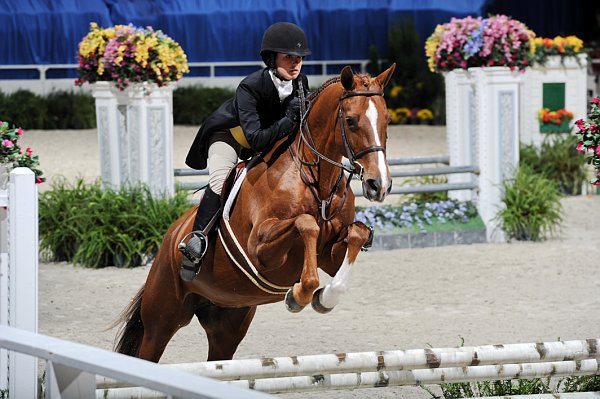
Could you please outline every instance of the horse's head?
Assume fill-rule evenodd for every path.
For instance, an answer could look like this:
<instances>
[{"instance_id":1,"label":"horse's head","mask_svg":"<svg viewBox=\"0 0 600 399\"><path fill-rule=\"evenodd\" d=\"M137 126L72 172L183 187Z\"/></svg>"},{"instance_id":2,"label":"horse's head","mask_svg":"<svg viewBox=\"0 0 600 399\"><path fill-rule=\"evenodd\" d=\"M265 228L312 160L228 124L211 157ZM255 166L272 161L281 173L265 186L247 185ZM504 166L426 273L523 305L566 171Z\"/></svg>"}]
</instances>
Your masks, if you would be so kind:
<instances>
[{"instance_id":1,"label":"horse's head","mask_svg":"<svg viewBox=\"0 0 600 399\"><path fill-rule=\"evenodd\" d=\"M372 78L366 75L354 75L350 67L345 67L341 73L340 80L344 90L340 96L339 113L339 119L346 156L362 181L363 195L371 201L382 201L391 190L392 184L385 151L387 138L387 128L389 120L389 115L383 95L383 89L391 78L395 68L395 64L376 77Z\"/></svg>"}]
</instances>

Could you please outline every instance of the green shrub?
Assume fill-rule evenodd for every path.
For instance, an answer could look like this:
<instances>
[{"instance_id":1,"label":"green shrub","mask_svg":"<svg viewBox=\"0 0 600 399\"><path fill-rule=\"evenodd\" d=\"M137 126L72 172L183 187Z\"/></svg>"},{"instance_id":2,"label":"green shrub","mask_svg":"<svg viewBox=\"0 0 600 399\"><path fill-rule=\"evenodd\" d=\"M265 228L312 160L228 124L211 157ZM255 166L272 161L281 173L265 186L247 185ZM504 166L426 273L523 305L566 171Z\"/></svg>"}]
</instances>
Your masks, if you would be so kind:
<instances>
[{"instance_id":1,"label":"green shrub","mask_svg":"<svg viewBox=\"0 0 600 399\"><path fill-rule=\"evenodd\" d=\"M46 98L47 104L47 116L45 122L44 129L86 129L96 127L95 106L94 98L90 94L64 91L51 92Z\"/></svg>"},{"instance_id":2,"label":"green shrub","mask_svg":"<svg viewBox=\"0 0 600 399\"><path fill-rule=\"evenodd\" d=\"M578 141L577 137L573 135L548 135L542 143L539 149L533 145L522 145L520 149L520 160L521 164L527 165L532 171L558 183L561 190L564 194L576 195L581 193L581 187L586 180L585 157L581 157L576 148Z\"/></svg>"},{"instance_id":3,"label":"green shrub","mask_svg":"<svg viewBox=\"0 0 600 399\"><path fill-rule=\"evenodd\" d=\"M174 123L180 125L199 125L205 120L207 116L221 105L226 100L233 97L234 93L231 89L214 87L210 88L197 85L196 86L180 87L173 91L173 101Z\"/></svg>"},{"instance_id":4,"label":"green shrub","mask_svg":"<svg viewBox=\"0 0 600 399\"><path fill-rule=\"evenodd\" d=\"M476 397L502 396L519 395L527 395L551 393L549 378L543 380L536 377L536 379L504 380L475 382L469 383L456 383L440 384L444 399L452 399Z\"/></svg>"},{"instance_id":5,"label":"green shrub","mask_svg":"<svg viewBox=\"0 0 600 399\"><path fill-rule=\"evenodd\" d=\"M96 268L113 265L121 267L139 266L145 258L156 252L168 227L189 207L186 191L178 190L173 198L154 198L146 187L123 187L118 190L104 190L99 183L85 184L80 178L74 185L70 185L63 179L55 182L51 189L41 194L39 204L39 218L40 248L47 253L48 260L73 262L88 267Z\"/></svg>"},{"instance_id":6,"label":"green shrub","mask_svg":"<svg viewBox=\"0 0 600 399\"><path fill-rule=\"evenodd\" d=\"M595 392L600 391L600 376L594 375L588 376L571 376L558 379L554 388L551 387L551 378L546 378L542 379L538 378L514 380L485 381L466 383L449 383L440 385L443 394L443 398L448 399L468 398L475 397L506 396L519 395L552 394L571 392Z\"/></svg>"},{"instance_id":7,"label":"green shrub","mask_svg":"<svg viewBox=\"0 0 600 399\"><path fill-rule=\"evenodd\" d=\"M96 127L95 103L92 95L84 92L60 91L53 92L45 96L39 96L27 90L20 90L11 94L0 93L0 121L10 120L14 124L27 130L34 129L87 129ZM214 87L191 86L176 89L173 93L173 113L174 123L178 125L200 125L210 113L220 106L223 102L233 96L234 92L230 89Z\"/></svg>"},{"instance_id":8,"label":"green shrub","mask_svg":"<svg viewBox=\"0 0 600 399\"><path fill-rule=\"evenodd\" d=\"M562 220L562 208L560 203L561 195L557 183L541 175L535 173L527 166L521 165L518 169L514 178L506 180L502 183L503 197L502 199L506 207L498 212L496 217L503 231L507 234L507 238L526 241L539 241L545 239L549 233L553 235Z\"/></svg>"},{"instance_id":9,"label":"green shrub","mask_svg":"<svg viewBox=\"0 0 600 399\"><path fill-rule=\"evenodd\" d=\"M27 90L19 90L15 92L4 96L0 110L0 120L5 121L10 120L12 124L23 127L25 129L43 129L47 114L47 103L44 98Z\"/></svg>"}]
</instances>

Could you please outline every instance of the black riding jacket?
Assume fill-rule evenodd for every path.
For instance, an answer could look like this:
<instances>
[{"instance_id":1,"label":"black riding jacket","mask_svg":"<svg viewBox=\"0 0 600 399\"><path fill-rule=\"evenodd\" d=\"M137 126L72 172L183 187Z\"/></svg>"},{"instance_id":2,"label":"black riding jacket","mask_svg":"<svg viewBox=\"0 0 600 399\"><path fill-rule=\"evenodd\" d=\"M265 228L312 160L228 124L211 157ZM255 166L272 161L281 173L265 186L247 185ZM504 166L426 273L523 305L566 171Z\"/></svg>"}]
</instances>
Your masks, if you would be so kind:
<instances>
[{"instance_id":1,"label":"black riding jacket","mask_svg":"<svg viewBox=\"0 0 600 399\"><path fill-rule=\"evenodd\" d=\"M226 101L206 119L200 128L189 151L185 161L188 166L195 169L205 169L207 165L209 139L212 132L241 126L248 143L254 152L261 152L271 147L275 142L289 133L295 128L294 122L285 116L285 110L290 100L297 95L298 80L302 80L305 96L308 92L308 81L306 76L301 74L293 83L294 91L281 103L278 92L270 76L268 67L251 74L241 81L233 98Z\"/></svg>"}]
</instances>

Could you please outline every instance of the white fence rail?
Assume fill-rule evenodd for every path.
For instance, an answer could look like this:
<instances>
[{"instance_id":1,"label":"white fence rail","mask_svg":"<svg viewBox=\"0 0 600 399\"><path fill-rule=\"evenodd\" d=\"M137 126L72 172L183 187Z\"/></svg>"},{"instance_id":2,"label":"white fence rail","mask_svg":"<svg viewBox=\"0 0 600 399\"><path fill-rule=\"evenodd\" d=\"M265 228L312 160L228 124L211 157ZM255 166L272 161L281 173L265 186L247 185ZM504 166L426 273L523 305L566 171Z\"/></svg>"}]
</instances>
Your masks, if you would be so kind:
<instances>
[{"instance_id":1,"label":"white fence rail","mask_svg":"<svg viewBox=\"0 0 600 399\"><path fill-rule=\"evenodd\" d=\"M27 65L14 65L0 65L0 70L13 71L34 71L38 74L36 79L12 79L0 80L3 92L10 93L20 89L26 89L38 94L45 95L54 90L74 90L74 78L55 78L49 77L51 71L64 70L76 71L78 64L37 64ZM184 86L198 84L213 87L217 86L235 88L239 82L247 73L232 77L231 68L252 68L261 69L265 65L260 61L250 61L248 62L188 62L189 67L202 69L208 72L201 76L187 76L178 82L177 86ZM358 60L307 60L303 62L312 87L316 87L332 76L339 74L344 66L351 65L356 72L365 72L369 60L362 59ZM89 90L90 85L83 85L83 90Z\"/></svg>"},{"instance_id":2,"label":"white fence rail","mask_svg":"<svg viewBox=\"0 0 600 399\"><path fill-rule=\"evenodd\" d=\"M38 288L37 284L38 266L38 211L37 190L34 173L29 168L16 168L7 175L6 171L0 174L0 250L0 325L14 327L33 332L37 332L37 322ZM30 357L0 349L0 392L9 392L12 398L35 398L37 390L37 361Z\"/></svg>"},{"instance_id":3,"label":"white fence rail","mask_svg":"<svg viewBox=\"0 0 600 399\"><path fill-rule=\"evenodd\" d=\"M480 173L477 165L461 165L459 166L444 166L420 168L408 169L402 169L392 168L390 172L392 177L399 177L403 178L410 177L463 174L471 174L476 176ZM427 193L456 190L470 190L475 192L479 186L476 178L471 178L470 180L454 183L427 184L406 186L393 186L390 194L404 194ZM398 158L391 158L387 160L390 167L412 165L434 164L438 163L449 164L449 155L434 155L432 156ZM196 170L188 168L178 168L173 170L175 177L208 176L208 169ZM179 182L179 187L188 190L197 190L209 184L205 179L199 181L193 181ZM358 188L353 188L354 194L358 196L362 195L362 189Z\"/></svg>"},{"instance_id":4,"label":"white fence rail","mask_svg":"<svg viewBox=\"0 0 600 399\"><path fill-rule=\"evenodd\" d=\"M34 360L38 358L47 359L47 367L45 389L45 399L69 399L92 398L96 396L96 375L101 375L132 384L146 387L150 390L161 392L169 398L204 399L266 399L272 397L266 394L236 387L206 378L194 375L140 359L84 345L5 326L0 326L0 347L27 355ZM25 399L35 399L36 397L25 393L22 386L17 386L15 391L9 391L10 398Z\"/></svg>"}]
</instances>

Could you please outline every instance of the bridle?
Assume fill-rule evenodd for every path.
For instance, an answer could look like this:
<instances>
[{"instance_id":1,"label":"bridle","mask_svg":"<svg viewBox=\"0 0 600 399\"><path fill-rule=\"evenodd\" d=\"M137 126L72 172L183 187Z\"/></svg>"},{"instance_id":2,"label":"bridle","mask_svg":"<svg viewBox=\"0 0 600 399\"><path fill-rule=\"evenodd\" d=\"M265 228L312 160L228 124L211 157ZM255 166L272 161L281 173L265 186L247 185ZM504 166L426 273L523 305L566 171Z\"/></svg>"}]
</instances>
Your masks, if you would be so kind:
<instances>
[{"instance_id":1,"label":"bridle","mask_svg":"<svg viewBox=\"0 0 600 399\"><path fill-rule=\"evenodd\" d=\"M312 103L305 109L304 93L301 82L299 82L300 112L301 117L299 132L300 136L295 155L290 145L290 152L304 182L310 189L318 203L322 221L329 221L341 210L346 200L352 178L356 174L362 182L364 167L357 161L368 153L380 151L385 154L385 146L371 146L356 152L349 143L346 131L345 114L343 108L343 101L348 98L359 96L369 97L376 96L384 96L382 91L345 91L339 96L338 115L334 127L334 132L339 120L342 140L346 151L346 156L349 161L349 166L331 159L317 150L307 122L308 116L312 108ZM314 167L319 168L321 159L340 169L340 173L326 200L320 197L318 174L314 172ZM340 205L327 216L327 210L344 177L344 171L349 173L346 181L346 185ZM309 162L300 158L301 144L305 144L316 157L315 161ZM308 166L311 176L303 170L302 166Z\"/></svg>"}]
</instances>

